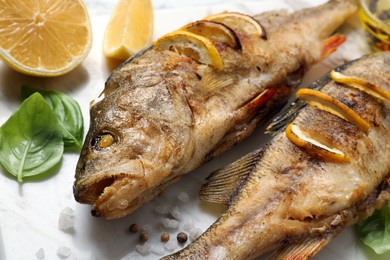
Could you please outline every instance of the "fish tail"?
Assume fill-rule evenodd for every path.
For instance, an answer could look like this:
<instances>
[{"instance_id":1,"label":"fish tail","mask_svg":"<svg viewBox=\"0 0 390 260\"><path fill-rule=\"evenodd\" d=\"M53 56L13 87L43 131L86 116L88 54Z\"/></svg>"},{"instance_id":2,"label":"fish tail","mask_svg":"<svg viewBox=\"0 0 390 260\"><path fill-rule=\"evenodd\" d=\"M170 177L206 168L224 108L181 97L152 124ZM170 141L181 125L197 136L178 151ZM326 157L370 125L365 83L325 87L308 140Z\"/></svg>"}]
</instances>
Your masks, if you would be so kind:
<instances>
[{"instance_id":1,"label":"fish tail","mask_svg":"<svg viewBox=\"0 0 390 260\"><path fill-rule=\"evenodd\" d=\"M334 33L336 29L340 27L345 21L348 18L356 12L358 7L357 1L353 0L331 0L326 3L322 5L312 8L304 9L296 13L298 19L305 23L310 29L309 31L314 33L313 37L318 37L318 39L323 40L327 38Z\"/></svg>"}]
</instances>

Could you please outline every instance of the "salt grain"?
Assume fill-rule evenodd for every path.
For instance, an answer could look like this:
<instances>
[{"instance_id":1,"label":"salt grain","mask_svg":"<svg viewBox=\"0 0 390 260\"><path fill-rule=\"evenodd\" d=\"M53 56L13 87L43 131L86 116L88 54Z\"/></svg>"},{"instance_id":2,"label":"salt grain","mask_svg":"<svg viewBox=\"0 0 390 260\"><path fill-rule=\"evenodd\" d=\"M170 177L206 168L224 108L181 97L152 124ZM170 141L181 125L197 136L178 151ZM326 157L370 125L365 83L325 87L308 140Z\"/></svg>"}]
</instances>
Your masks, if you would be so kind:
<instances>
[{"instance_id":1,"label":"salt grain","mask_svg":"<svg viewBox=\"0 0 390 260\"><path fill-rule=\"evenodd\" d=\"M145 224L142 228L142 230L150 234L152 234L154 230L152 225L150 224Z\"/></svg>"},{"instance_id":2,"label":"salt grain","mask_svg":"<svg viewBox=\"0 0 390 260\"><path fill-rule=\"evenodd\" d=\"M194 224L192 219L186 219L183 225L183 229L186 231L189 231L193 228Z\"/></svg>"},{"instance_id":3,"label":"salt grain","mask_svg":"<svg viewBox=\"0 0 390 260\"><path fill-rule=\"evenodd\" d=\"M62 212L65 214L67 214L71 216L74 216L74 210L70 207L66 207L64 208L63 208Z\"/></svg>"},{"instance_id":4,"label":"salt grain","mask_svg":"<svg viewBox=\"0 0 390 260\"><path fill-rule=\"evenodd\" d=\"M180 192L178 195L178 200L180 200L180 201L185 203L189 202L190 199L188 193L186 192Z\"/></svg>"},{"instance_id":5,"label":"salt grain","mask_svg":"<svg viewBox=\"0 0 390 260\"><path fill-rule=\"evenodd\" d=\"M71 249L65 246L61 246L59 247L58 247L57 251L57 255L62 258L66 258L66 257L70 256L71 252Z\"/></svg>"},{"instance_id":6,"label":"salt grain","mask_svg":"<svg viewBox=\"0 0 390 260\"><path fill-rule=\"evenodd\" d=\"M193 240L197 239L202 233L202 230L200 228L194 227L190 229L189 234L190 239Z\"/></svg>"},{"instance_id":7,"label":"salt grain","mask_svg":"<svg viewBox=\"0 0 390 260\"><path fill-rule=\"evenodd\" d=\"M172 252L178 247L177 242L178 241L176 241L172 239L173 240L171 240L166 243L165 242L164 248L169 251Z\"/></svg>"},{"instance_id":8,"label":"salt grain","mask_svg":"<svg viewBox=\"0 0 390 260\"><path fill-rule=\"evenodd\" d=\"M39 259L44 259L44 250L45 249L41 248L35 253L35 256Z\"/></svg>"},{"instance_id":9,"label":"salt grain","mask_svg":"<svg viewBox=\"0 0 390 260\"><path fill-rule=\"evenodd\" d=\"M157 206L154 209L156 213L164 215L164 214L168 214L170 209L169 205L165 204L161 204Z\"/></svg>"},{"instance_id":10,"label":"salt grain","mask_svg":"<svg viewBox=\"0 0 390 260\"><path fill-rule=\"evenodd\" d=\"M160 245L152 245L151 248L151 252L152 252L158 255L164 255L165 253L164 246Z\"/></svg>"},{"instance_id":11,"label":"salt grain","mask_svg":"<svg viewBox=\"0 0 390 260\"><path fill-rule=\"evenodd\" d=\"M178 207L176 206L174 207L170 210L170 212L171 216L176 219L179 220L181 219L181 213Z\"/></svg>"},{"instance_id":12,"label":"salt grain","mask_svg":"<svg viewBox=\"0 0 390 260\"><path fill-rule=\"evenodd\" d=\"M151 248L150 244L146 242L142 245L136 245L136 251L139 253L144 256L148 255L150 252Z\"/></svg>"},{"instance_id":13,"label":"salt grain","mask_svg":"<svg viewBox=\"0 0 390 260\"><path fill-rule=\"evenodd\" d=\"M179 221L172 219L167 218L163 218L161 221L162 225L166 228L177 229L179 225Z\"/></svg>"},{"instance_id":14,"label":"salt grain","mask_svg":"<svg viewBox=\"0 0 390 260\"><path fill-rule=\"evenodd\" d=\"M74 227L74 217L75 217L73 209L69 207L65 207L60 213L59 219L58 222L58 228L61 230L66 230L71 228Z\"/></svg>"}]
</instances>

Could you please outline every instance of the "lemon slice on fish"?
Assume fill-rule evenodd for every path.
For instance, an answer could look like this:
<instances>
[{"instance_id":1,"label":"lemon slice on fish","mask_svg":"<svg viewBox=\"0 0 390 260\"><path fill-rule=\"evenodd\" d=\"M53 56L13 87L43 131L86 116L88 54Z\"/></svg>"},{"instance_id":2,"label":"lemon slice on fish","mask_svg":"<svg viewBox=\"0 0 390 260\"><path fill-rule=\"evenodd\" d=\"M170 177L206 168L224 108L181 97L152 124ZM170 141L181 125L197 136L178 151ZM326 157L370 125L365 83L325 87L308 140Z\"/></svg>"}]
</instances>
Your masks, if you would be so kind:
<instances>
[{"instance_id":1,"label":"lemon slice on fish","mask_svg":"<svg viewBox=\"0 0 390 260\"><path fill-rule=\"evenodd\" d=\"M309 104L314 106L322 110L326 111L335 115L357 126L366 133L368 132L370 125L363 118L350 108L346 105L340 101L328 95L318 91L310 89L304 88L297 91L296 96Z\"/></svg>"},{"instance_id":2,"label":"lemon slice on fish","mask_svg":"<svg viewBox=\"0 0 390 260\"><path fill-rule=\"evenodd\" d=\"M56 1L16 0L0 1L0 57L12 68L22 73L35 76L49 77L62 75L70 71L80 64L87 57L92 45L92 33L89 16L83 0Z\"/></svg>"},{"instance_id":3,"label":"lemon slice on fish","mask_svg":"<svg viewBox=\"0 0 390 260\"><path fill-rule=\"evenodd\" d=\"M313 139L308 133L298 126L294 124L289 124L286 129L286 136L291 142L299 147L303 148L310 154L314 155L319 156L327 160L338 162L349 162L350 158L343 152L338 149L334 148L322 143L317 140Z\"/></svg>"},{"instance_id":4,"label":"lemon slice on fish","mask_svg":"<svg viewBox=\"0 0 390 260\"><path fill-rule=\"evenodd\" d=\"M111 15L105 31L103 45L103 52L106 57L114 58L120 60L124 60L128 58L145 47L152 42L154 22L154 15L151 0L120 0L116 5Z\"/></svg>"},{"instance_id":5,"label":"lemon slice on fish","mask_svg":"<svg viewBox=\"0 0 390 260\"><path fill-rule=\"evenodd\" d=\"M243 31L248 34L255 34L259 35L262 39L267 39L265 28L253 17L248 15L235 12L224 12L217 14L213 15L203 18L206 20L218 22L222 23L236 31Z\"/></svg>"},{"instance_id":6,"label":"lemon slice on fish","mask_svg":"<svg viewBox=\"0 0 390 260\"><path fill-rule=\"evenodd\" d=\"M217 42L225 44L235 49L241 49L241 44L239 38L233 30L227 26L221 23L212 21L202 20L187 25L179 29L180 30L190 32L205 37L213 42Z\"/></svg>"},{"instance_id":7,"label":"lemon slice on fish","mask_svg":"<svg viewBox=\"0 0 390 260\"><path fill-rule=\"evenodd\" d=\"M183 31L176 31L165 35L158 39L155 43L155 47L160 49L173 51L191 58L197 62L205 64L210 65L217 69L221 69L223 65L222 59L217 49L211 41L205 37L198 35L194 33Z\"/></svg>"},{"instance_id":8,"label":"lemon slice on fish","mask_svg":"<svg viewBox=\"0 0 390 260\"><path fill-rule=\"evenodd\" d=\"M389 100L390 102L390 93L378 87L364 79L359 77L353 76L348 76L334 70L332 70L330 74L332 79L336 82L344 84L351 87L356 88L374 97L384 100Z\"/></svg>"}]
</instances>

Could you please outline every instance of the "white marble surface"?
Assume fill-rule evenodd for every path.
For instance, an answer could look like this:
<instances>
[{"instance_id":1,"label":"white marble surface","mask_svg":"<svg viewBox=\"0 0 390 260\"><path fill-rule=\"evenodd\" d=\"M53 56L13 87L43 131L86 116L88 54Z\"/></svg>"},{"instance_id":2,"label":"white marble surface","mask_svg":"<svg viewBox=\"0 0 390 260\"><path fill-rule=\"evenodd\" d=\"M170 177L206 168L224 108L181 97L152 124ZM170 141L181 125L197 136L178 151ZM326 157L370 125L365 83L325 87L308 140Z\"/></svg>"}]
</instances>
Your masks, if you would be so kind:
<instances>
[{"instance_id":1,"label":"white marble surface","mask_svg":"<svg viewBox=\"0 0 390 260\"><path fill-rule=\"evenodd\" d=\"M37 259L35 253L43 247L45 259L60 259L56 252L59 246L68 246L71 250L71 255L66 259L156 259L161 256L152 253L143 257L134 249L138 243L138 236L127 232L129 224L136 223L140 226L151 225L150 244L161 245L159 238L162 232L168 231L171 235L171 239L175 239L176 234L183 229L185 222L190 220L204 231L223 212L223 208L214 208L198 201L197 196L198 190L204 179L210 172L260 146L259 140L264 138L259 129L254 135L225 154L186 176L179 182L168 188L165 193L130 216L119 220L109 221L92 217L89 206L77 204L73 197L72 190L74 171L78 157L78 153L66 153L57 171L48 178L33 182L27 181L20 185L0 168L0 259ZM104 83L110 72L117 64L104 59L101 51L103 32L110 13L116 1L108 0L86 0L92 22L94 41L93 49L83 64L65 76L45 79L26 76L13 71L0 62L0 125L19 107L20 86L24 84L63 91L75 98L80 103L85 119L85 127L88 128L89 118L89 102L98 96L104 87ZM324 2L325 1L283 0L240 1L204 0L155 0L155 38L180 26L214 12L226 10L240 11L252 14L267 10L285 8L292 10ZM331 59L315 67L305 78L305 84L317 78L331 67L349 59L356 58L369 51L362 40L356 17L348 22L344 30L349 36L348 42L334 54ZM318 255L314 259L374 259L369 250L362 249L354 234L353 229L349 228ZM182 219L178 230L165 230L160 223L162 216L153 211L160 204L179 207L182 213ZM75 212L75 227L65 232L58 229L59 212L66 207L72 207ZM190 200L187 204L177 200L177 196L182 190L190 194ZM375 259L388 259L390 255L386 255Z\"/></svg>"}]
</instances>

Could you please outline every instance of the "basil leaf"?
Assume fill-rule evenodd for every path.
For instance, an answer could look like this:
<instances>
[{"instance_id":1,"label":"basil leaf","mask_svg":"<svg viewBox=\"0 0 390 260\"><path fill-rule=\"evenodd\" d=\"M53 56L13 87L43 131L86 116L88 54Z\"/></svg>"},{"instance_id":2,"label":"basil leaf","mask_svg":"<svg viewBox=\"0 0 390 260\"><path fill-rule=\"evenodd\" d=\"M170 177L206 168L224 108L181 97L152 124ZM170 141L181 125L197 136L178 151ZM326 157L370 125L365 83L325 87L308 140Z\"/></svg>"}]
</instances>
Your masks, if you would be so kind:
<instances>
[{"instance_id":1,"label":"basil leaf","mask_svg":"<svg viewBox=\"0 0 390 260\"><path fill-rule=\"evenodd\" d=\"M363 243L370 247L378 254L382 254L390 250L390 207L386 204L382 209L373 213L373 215L368 218L364 221L358 224L358 230L359 236Z\"/></svg>"},{"instance_id":2,"label":"basil leaf","mask_svg":"<svg viewBox=\"0 0 390 260\"><path fill-rule=\"evenodd\" d=\"M65 147L70 147L75 146L81 149L82 145L84 129L82 112L78 103L74 99L67 95L63 93L55 91L38 89L26 86L22 86L22 99L24 99L36 92L40 93L43 96L57 116L58 120L61 125L64 142Z\"/></svg>"},{"instance_id":3,"label":"basil leaf","mask_svg":"<svg viewBox=\"0 0 390 260\"><path fill-rule=\"evenodd\" d=\"M38 92L24 101L19 108L0 128L0 134L2 141L0 148L0 162L5 169L11 174L17 177L18 182L22 182L24 177L39 175L46 172L60 162L63 152L63 141L57 118L50 107L42 96Z\"/></svg>"}]
</instances>

